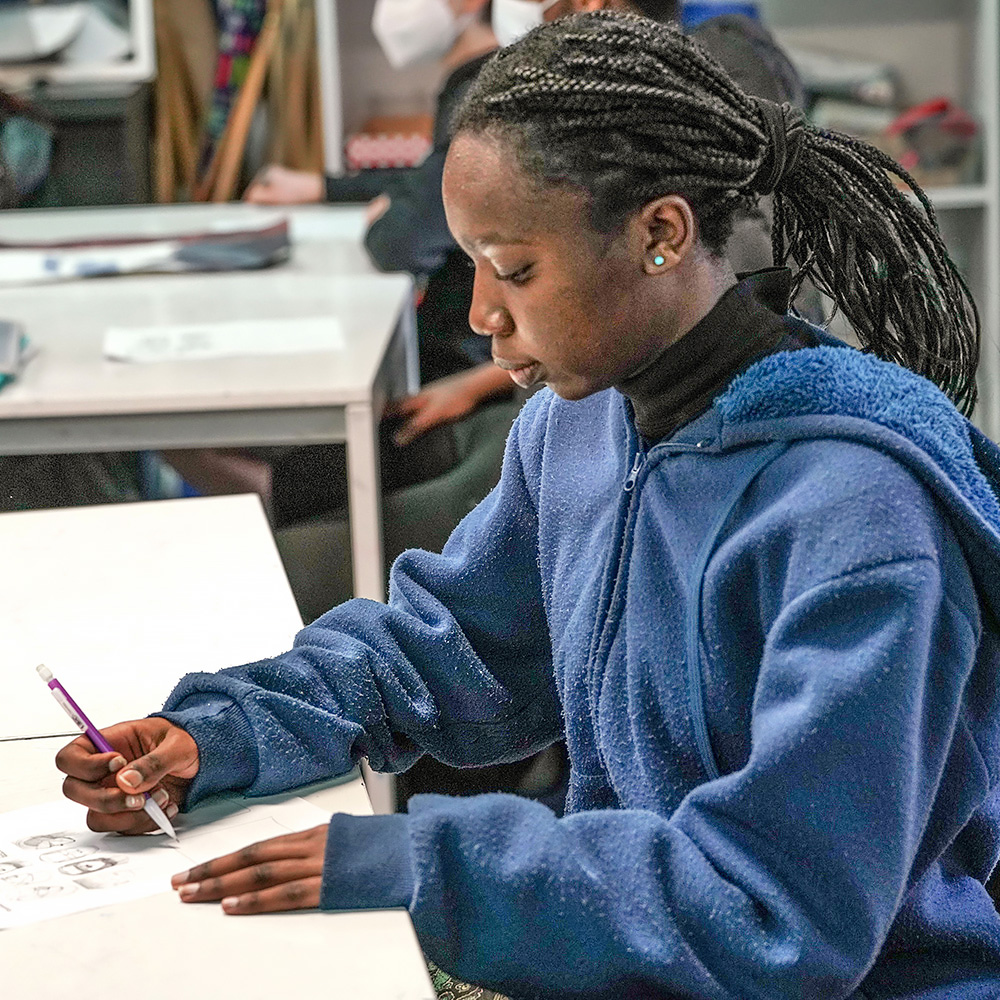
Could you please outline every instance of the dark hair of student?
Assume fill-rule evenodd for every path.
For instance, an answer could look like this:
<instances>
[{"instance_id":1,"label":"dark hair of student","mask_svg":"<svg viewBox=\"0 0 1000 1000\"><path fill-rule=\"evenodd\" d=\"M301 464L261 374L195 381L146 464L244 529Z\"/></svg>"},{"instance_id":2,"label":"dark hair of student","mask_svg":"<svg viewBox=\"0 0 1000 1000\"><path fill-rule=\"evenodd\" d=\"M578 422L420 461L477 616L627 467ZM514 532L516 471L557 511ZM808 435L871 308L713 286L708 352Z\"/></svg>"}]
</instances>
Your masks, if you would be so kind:
<instances>
[{"instance_id":1,"label":"dark hair of student","mask_svg":"<svg viewBox=\"0 0 1000 1000\"><path fill-rule=\"evenodd\" d=\"M909 174L884 153L859 140L808 126L799 110L746 95L705 51L674 27L630 15L605 11L562 18L535 30L497 54L482 70L454 121L453 132L481 133L509 144L526 174L541 183L569 185L590 194L592 225L605 235L619 231L631 214L655 198L673 192L687 199L698 220L701 242L718 255L731 231L733 211L751 206L762 194L774 193L773 257L775 264L796 263L796 285L807 277L836 303L853 326L863 348L884 359L901 364L937 383L965 414L974 408L980 332L978 313L967 286L948 255L930 202ZM897 188L890 174L906 181L916 198Z\"/></svg>"}]
</instances>

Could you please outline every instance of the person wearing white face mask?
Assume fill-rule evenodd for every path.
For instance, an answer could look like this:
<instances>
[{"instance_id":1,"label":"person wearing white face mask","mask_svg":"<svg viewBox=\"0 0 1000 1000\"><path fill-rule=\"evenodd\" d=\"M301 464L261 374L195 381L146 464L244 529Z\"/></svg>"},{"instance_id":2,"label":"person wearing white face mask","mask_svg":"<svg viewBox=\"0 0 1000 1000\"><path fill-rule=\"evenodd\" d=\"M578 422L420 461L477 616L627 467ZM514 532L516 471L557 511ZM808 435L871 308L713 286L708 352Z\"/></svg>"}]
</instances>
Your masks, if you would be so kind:
<instances>
[{"instance_id":1,"label":"person wearing white face mask","mask_svg":"<svg viewBox=\"0 0 1000 1000\"><path fill-rule=\"evenodd\" d=\"M678 20L679 0L589 0L494 0L492 16L493 29L500 46L510 45L533 28L571 13L590 12L605 9L639 14L661 22Z\"/></svg>"},{"instance_id":2,"label":"person wearing white face mask","mask_svg":"<svg viewBox=\"0 0 1000 1000\"><path fill-rule=\"evenodd\" d=\"M488 54L497 47L490 24L491 0L377 0L372 20L374 33L388 60L397 65L437 59L448 75L438 96L432 152L417 168L367 170L351 175L332 177L270 165L262 170L244 193L244 200L259 204L296 204L321 201L370 202L367 221L376 227L380 242L367 245L375 265L387 271L403 270L425 278L449 266L448 255L456 249L446 226L440 195L441 173L448 143L447 122ZM294 522L317 513L318 496L299 481L307 470L298 463L304 452L226 455L204 451L171 452L166 458L192 486L204 493L256 491L271 503L278 524ZM425 295L418 313L418 328L433 327L426 350L421 348L421 382L453 375L476 365L461 349L461 340L478 341L468 328L464 301L447 316L433 316L434 295ZM473 385L434 401L427 419L407 420L408 428L397 428L398 445L463 416L491 397L501 374L490 368L488 386ZM443 457L435 464L426 465L435 450L426 440L422 462L407 461L407 474L426 479L454 460L454 448L447 443L435 453ZM383 483L391 491L394 474L383 466ZM460 325L454 338L440 336L441 328ZM442 274L437 281L446 288L455 283ZM511 395L508 379L502 386L504 395ZM458 266L464 279L467 267Z\"/></svg>"},{"instance_id":3,"label":"person wearing white face mask","mask_svg":"<svg viewBox=\"0 0 1000 1000\"><path fill-rule=\"evenodd\" d=\"M445 122L440 115L440 101L449 97L453 87L466 82L461 71L466 64L495 49L497 43L490 24L491 3L487 0L376 0L371 24L373 32L387 61L396 69L437 61L448 74L459 74L458 81L446 80L439 95L438 121L443 128ZM407 168L364 171L359 175L325 177L321 174L291 169L273 164L260 171L244 193L244 200L260 204L295 204L326 201L366 201L377 196L409 172Z\"/></svg>"},{"instance_id":4,"label":"person wearing white face mask","mask_svg":"<svg viewBox=\"0 0 1000 1000\"><path fill-rule=\"evenodd\" d=\"M372 19L372 29L387 59L396 70L424 62L444 58L465 30L476 21L477 11L468 4L455 4L447 0L377 0Z\"/></svg>"},{"instance_id":5,"label":"person wearing white face mask","mask_svg":"<svg viewBox=\"0 0 1000 1000\"><path fill-rule=\"evenodd\" d=\"M275 166L265 168L244 194L245 200L262 204L288 204L315 201L370 201L367 247L377 268L389 271L408 271L429 283L418 309L421 375L426 391L406 402L407 412L398 416L392 437L383 439L382 480L387 495L400 488L445 474L466 455L467 443L484 437L469 428L458 441L450 425L468 415L479 422L487 417L477 412L487 401L513 407L510 381L491 365L477 365L483 355L472 357L463 349L463 340L482 348L467 323L468 297L464 292L469 272L447 229L440 192L450 117L496 42L490 24L491 0L378 0L372 21L387 58L397 63L437 59L448 75L438 96L432 151L418 168L369 170L352 175L330 178ZM343 448L322 449L291 448L220 453L209 449L168 452L165 457L188 483L202 493L258 492L270 507L276 526L293 524L340 506L337 492L315 487L318 482L346 482ZM462 504L461 515L481 497L469 495L463 500L456 498L439 506L448 516ZM394 30L397 24L408 32L419 26L414 37L404 39ZM330 582L330 588L351 586L347 578ZM499 422L509 426L514 413L505 413ZM440 529L442 544L453 524ZM420 444L406 448L419 435ZM433 544L430 535L419 544Z\"/></svg>"}]
</instances>

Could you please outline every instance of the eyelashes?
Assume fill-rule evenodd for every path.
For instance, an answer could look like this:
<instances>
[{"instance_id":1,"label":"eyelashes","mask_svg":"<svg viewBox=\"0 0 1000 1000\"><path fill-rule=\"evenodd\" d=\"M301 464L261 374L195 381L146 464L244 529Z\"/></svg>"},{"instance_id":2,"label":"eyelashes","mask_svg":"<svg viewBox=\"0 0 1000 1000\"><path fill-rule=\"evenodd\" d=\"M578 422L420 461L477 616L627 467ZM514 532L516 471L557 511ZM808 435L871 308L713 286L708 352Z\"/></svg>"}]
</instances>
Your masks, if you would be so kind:
<instances>
[{"instance_id":1,"label":"eyelashes","mask_svg":"<svg viewBox=\"0 0 1000 1000\"><path fill-rule=\"evenodd\" d=\"M523 285L530 279L533 268L533 264L530 263L514 271L506 274L494 270L494 275L498 281L512 284L516 286ZM466 268L475 271L477 265L474 259L466 255L463 259Z\"/></svg>"},{"instance_id":2,"label":"eyelashes","mask_svg":"<svg viewBox=\"0 0 1000 1000\"><path fill-rule=\"evenodd\" d=\"M523 285L530 277L530 273L533 266L529 264L509 274L503 274L497 273L496 277L499 281L506 282L516 285Z\"/></svg>"}]
</instances>

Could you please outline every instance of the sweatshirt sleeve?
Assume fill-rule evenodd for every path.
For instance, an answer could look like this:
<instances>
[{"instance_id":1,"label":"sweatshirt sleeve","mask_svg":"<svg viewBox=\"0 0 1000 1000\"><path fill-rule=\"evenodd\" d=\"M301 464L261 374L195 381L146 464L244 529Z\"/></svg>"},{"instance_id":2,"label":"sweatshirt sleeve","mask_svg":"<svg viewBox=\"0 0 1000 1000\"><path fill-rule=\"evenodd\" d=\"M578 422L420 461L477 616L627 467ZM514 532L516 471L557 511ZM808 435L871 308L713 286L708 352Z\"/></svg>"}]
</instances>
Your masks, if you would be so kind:
<instances>
[{"instance_id":1,"label":"sweatshirt sleeve","mask_svg":"<svg viewBox=\"0 0 1000 1000\"><path fill-rule=\"evenodd\" d=\"M942 786L981 798L987 785L983 765L960 719L961 696L975 657L979 625L945 592L942 568L922 556L855 568L799 593L782 608L767 637L752 709L752 753L742 769L696 786L671 815L639 810L586 811L559 819L538 803L502 796L413 798L408 815L381 833L381 846L394 863L381 874L365 818L334 817L323 887L323 906L408 905L424 949L434 961L459 977L520 997L696 996L705 1000L835 1000L852 995L878 953L908 888L943 845L926 832ZM973 807L950 803L962 824ZM358 865L362 844L372 864Z\"/></svg>"},{"instance_id":2,"label":"sweatshirt sleeve","mask_svg":"<svg viewBox=\"0 0 1000 1000\"><path fill-rule=\"evenodd\" d=\"M180 681L160 714L188 730L199 745L201 766L187 796L188 807L216 791L240 789L253 796L270 794L348 771L364 755L375 770L406 770L425 750L448 764L479 765L522 758L554 741L561 733L561 718L552 675L550 642L539 580L536 513L524 479L514 426L508 444L500 484L459 526L440 554L411 550L399 556L391 571L389 604L357 599L337 607L297 634L293 648L280 656L210 674L189 674Z\"/></svg>"},{"instance_id":3,"label":"sweatshirt sleeve","mask_svg":"<svg viewBox=\"0 0 1000 1000\"><path fill-rule=\"evenodd\" d=\"M449 76L438 95L432 149L425 159L386 191L392 201L388 210L368 228L364 242L373 264L382 271L407 271L415 275L430 275L443 266L448 255L458 247L447 226L441 188L445 162L450 143L450 122L485 60L485 56L470 61Z\"/></svg>"},{"instance_id":4,"label":"sweatshirt sleeve","mask_svg":"<svg viewBox=\"0 0 1000 1000\"><path fill-rule=\"evenodd\" d=\"M419 275L431 274L443 265L449 253L458 247L447 226L441 191L446 149L435 149L414 169L389 191L390 207L367 230L364 240L365 246L374 265L382 271L405 271Z\"/></svg>"},{"instance_id":5,"label":"sweatshirt sleeve","mask_svg":"<svg viewBox=\"0 0 1000 1000\"><path fill-rule=\"evenodd\" d=\"M367 202L382 194L391 194L394 187L404 181L414 168L410 167L396 168L389 167L365 169L354 173L324 176L324 201L333 203Z\"/></svg>"}]
</instances>

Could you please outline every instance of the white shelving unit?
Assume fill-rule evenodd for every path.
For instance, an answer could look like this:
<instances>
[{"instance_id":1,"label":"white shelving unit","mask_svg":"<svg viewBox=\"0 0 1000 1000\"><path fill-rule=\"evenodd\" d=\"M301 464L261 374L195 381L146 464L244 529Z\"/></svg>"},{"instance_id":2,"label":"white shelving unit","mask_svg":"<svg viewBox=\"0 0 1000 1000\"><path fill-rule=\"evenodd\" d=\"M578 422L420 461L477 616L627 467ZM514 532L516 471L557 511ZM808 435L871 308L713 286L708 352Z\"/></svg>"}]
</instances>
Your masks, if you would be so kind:
<instances>
[{"instance_id":1,"label":"white shelving unit","mask_svg":"<svg viewBox=\"0 0 1000 1000\"><path fill-rule=\"evenodd\" d=\"M317 13L317 40L320 68L321 100L323 111L324 153L325 170L332 175L342 173L344 168L344 140L369 117L389 112L403 114L433 111L437 92L442 82L441 70L434 64L395 71L386 60L370 29L375 0L315 0Z\"/></svg>"},{"instance_id":2,"label":"white shelving unit","mask_svg":"<svg viewBox=\"0 0 1000 1000\"><path fill-rule=\"evenodd\" d=\"M788 45L809 46L889 62L897 71L908 105L939 96L947 97L976 116L981 128L981 155L978 176L972 183L928 189L950 250L965 274L980 309L983 330L982 357L979 376L980 400L975 416L976 424L994 439L1000 439L1000 54L1000 16L996 0L827 0L762 0L761 10L780 41Z\"/></svg>"},{"instance_id":3,"label":"white shelving unit","mask_svg":"<svg viewBox=\"0 0 1000 1000\"><path fill-rule=\"evenodd\" d=\"M153 0L127 0L126 9L130 50L128 57L106 62L64 61L56 57L39 61L0 66L0 85L12 91L28 90L37 85L45 86L52 92L60 94L78 92L85 88L102 90L147 82L156 76L156 59L153 20ZM102 33L97 29L103 20L97 9L92 14L92 20L98 23L92 27L92 21L85 21L81 37L91 38L88 32L97 30L97 38L101 40ZM108 26L105 31L113 30Z\"/></svg>"}]
</instances>

